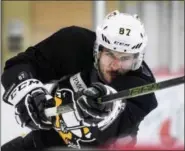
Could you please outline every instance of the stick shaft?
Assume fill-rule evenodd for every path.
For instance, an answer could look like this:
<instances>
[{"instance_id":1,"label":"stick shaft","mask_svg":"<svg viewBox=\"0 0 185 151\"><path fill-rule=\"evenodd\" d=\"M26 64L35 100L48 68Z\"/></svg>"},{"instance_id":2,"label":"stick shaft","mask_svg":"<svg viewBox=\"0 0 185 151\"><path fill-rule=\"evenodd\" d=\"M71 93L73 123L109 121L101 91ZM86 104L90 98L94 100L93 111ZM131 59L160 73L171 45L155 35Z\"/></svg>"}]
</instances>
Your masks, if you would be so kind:
<instances>
[{"instance_id":1,"label":"stick shaft","mask_svg":"<svg viewBox=\"0 0 185 151\"><path fill-rule=\"evenodd\" d=\"M132 88L125 90L120 91L117 93L109 95L103 96L103 97L98 99L99 102L104 103L111 102L118 99L127 99L137 97L143 95L144 95L155 92L156 91L160 90L174 86L184 83L184 76L176 78L175 78L159 82L149 84L133 88Z\"/></svg>"},{"instance_id":2,"label":"stick shaft","mask_svg":"<svg viewBox=\"0 0 185 151\"><path fill-rule=\"evenodd\" d=\"M160 90L171 87L184 83L184 76L176 78L175 78L159 82L155 83L153 83L137 87L128 89L126 90L119 91L118 93L107 95L100 98L98 98L99 103L106 103L115 101L119 99L127 99L136 97L152 93L157 91ZM73 107L73 103L62 106L45 109L45 113L47 117L57 115L59 114L68 112L74 110Z\"/></svg>"}]
</instances>

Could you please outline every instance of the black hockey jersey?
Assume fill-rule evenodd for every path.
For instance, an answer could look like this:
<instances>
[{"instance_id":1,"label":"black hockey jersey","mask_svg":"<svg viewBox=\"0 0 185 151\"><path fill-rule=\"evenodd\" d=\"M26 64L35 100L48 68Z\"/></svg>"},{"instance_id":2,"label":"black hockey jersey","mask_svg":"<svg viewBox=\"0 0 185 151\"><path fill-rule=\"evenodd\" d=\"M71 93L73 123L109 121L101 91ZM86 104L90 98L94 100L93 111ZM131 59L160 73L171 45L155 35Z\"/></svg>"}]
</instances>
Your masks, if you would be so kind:
<instances>
[{"instance_id":1,"label":"black hockey jersey","mask_svg":"<svg viewBox=\"0 0 185 151\"><path fill-rule=\"evenodd\" d=\"M112 119L111 124L101 131L98 127L91 127L85 126L77 119L74 111L69 111L57 118L59 127L60 130L58 131L64 142L67 146L77 148L95 146L100 146L110 141L120 137L124 137L128 135L135 136L137 135L138 127L140 122L150 111L156 107L156 102L154 94L149 94L151 95L142 96L135 99L128 99L126 105L117 103L121 106L121 105L125 106L123 110L118 111L118 113ZM89 70L75 74L75 75L63 77L58 83L56 88L53 90L52 94L58 102L57 104L64 105L72 103L75 104L74 97L75 92L77 92L88 87L90 87L91 83L98 82L102 82L98 76L97 70L93 68L92 70ZM144 84L147 84L141 78L130 74L123 77L118 77L109 85L115 89L120 90L126 89ZM149 101L144 103L144 100L151 100ZM129 81L133 81L131 85Z\"/></svg>"}]
</instances>

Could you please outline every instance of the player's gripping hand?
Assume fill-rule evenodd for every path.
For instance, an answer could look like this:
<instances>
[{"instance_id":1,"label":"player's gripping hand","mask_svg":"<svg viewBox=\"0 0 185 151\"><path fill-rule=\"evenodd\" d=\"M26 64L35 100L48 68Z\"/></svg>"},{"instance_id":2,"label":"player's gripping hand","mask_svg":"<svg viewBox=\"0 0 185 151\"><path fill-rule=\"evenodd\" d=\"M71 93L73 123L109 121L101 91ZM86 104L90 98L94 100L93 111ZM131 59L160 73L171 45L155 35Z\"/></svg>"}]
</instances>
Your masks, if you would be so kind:
<instances>
[{"instance_id":1,"label":"player's gripping hand","mask_svg":"<svg viewBox=\"0 0 185 151\"><path fill-rule=\"evenodd\" d=\"M14 88L8 96L6 102L13 104L15 108L15 117L18 123L19 124L23 127L25 126L30 128L34 130L37 129L48 129L52 128L52 124L46 117L44 113L45 108L53 107L54 105L53 97L48 93L41 81L40 81L36 79L29 79L22 82Z\"/></svg>"},{"instance_id":2,"label":"player's gripping hand","mask_svg":"<svg viewBox=\"0 0 185 151\"><path fill-rule=\"evenodd\" d=\"M24 126L24 125L31 128L32 129L48 129L52 128L52 124L45 115L44 112L45 109L51 107L55 106L54 105L53 97L47 93L47 91L41 88L40 88L32 91L28 94L15 106L16 110L15 113L16 119L20 121L19 123Z\"/></svg>"},{"instance_id":3,"label":"player's gripping hand","mask_svg":"<svg viewBox=\"0 0 185 151\"><path fill-rule=\"evenodd\" d=\"M112 89L109 87L100 83L95 83L91 85L92 86L86 89L81 92L81 96L76 100L77 108L77 110L81 118L85 120L91 120L92 118L93 122L95 120L100 121L104 119L112 110L112 103L102 104L98 103L97 98L101 97L102 96L107 95L111 93L112 93Z\"/></svg>"}]
</instances>

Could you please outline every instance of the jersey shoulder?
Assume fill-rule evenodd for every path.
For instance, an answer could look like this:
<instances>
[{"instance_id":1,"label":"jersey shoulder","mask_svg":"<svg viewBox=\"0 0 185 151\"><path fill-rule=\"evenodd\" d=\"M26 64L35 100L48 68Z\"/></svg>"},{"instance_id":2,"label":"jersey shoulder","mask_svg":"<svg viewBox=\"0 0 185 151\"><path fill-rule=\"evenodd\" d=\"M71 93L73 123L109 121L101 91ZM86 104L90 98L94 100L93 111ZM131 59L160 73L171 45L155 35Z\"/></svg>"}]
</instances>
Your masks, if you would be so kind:
<instances>
[{"instance_id":1,"label":"jersey shoulder","mask_svg":"<svg viewBox=\"0 0 185 151\"><path fill-rule=\"evenodd\" d=\"M72 25L74 26L70 26L66 27L60 29L51 36L61 36L66 37L67 40L68 37L72 38L71 40L72 42L72 39L79 39L80 41L80 38L83 38L83 40L88 40L92 39L93 43L94 41L96 37L96 36L95 32L89 29L84 27L76 26Z\"/></svg>"},{"instance_id":2,"label":"jersey shoulder","mask_svg":"<svg viewBox=\"0 0 185 151\"><path fill-rule=\"evenodd\" d=\"M69 26L61 28L49 36L38 43L35 44L32 48L40 49L40 50L44 49L44 51L48 49L50 49L51 46L53 51L56 51L53 49L57 49L57 51L63 49L78 49L79 46L81 50L81 47L93 46L96 38L96 36L95 32L89 29L83 27L77 26Z\"/></svg>"},{"instance_id":3,"label":"jersey shoulder","mask_svg":"<svg viewBox=\"0 0 185 151\"><path fill-rule=\"evenodd\" d=\"M156 82L155 76L154 75L152 71L145 61L143 61L141 66L138 70L132 71L127 74L127 76L131 76L138 77L140 79L141 79L147 83L151 83Z\"/></svg>"}]
</instances>

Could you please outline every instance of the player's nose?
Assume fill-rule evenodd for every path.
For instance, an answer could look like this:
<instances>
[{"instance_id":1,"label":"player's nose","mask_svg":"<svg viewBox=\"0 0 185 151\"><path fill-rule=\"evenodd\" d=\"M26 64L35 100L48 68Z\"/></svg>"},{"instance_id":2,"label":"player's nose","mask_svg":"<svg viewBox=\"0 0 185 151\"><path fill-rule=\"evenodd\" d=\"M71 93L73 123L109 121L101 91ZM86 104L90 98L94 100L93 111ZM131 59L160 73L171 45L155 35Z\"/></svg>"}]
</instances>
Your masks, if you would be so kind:
<instances>
[{"instance_id":1,"label":"player's nose","mask_svg":"<svg viewBox=\"0 0 185 151\"><path fill-rule=\"evenodd\" d=\"M116 71L120 69L121 67L121 63L118 59L114 59L116 60L113 60L110 66L113 71Z\"/></svg>"}]
</instances>

